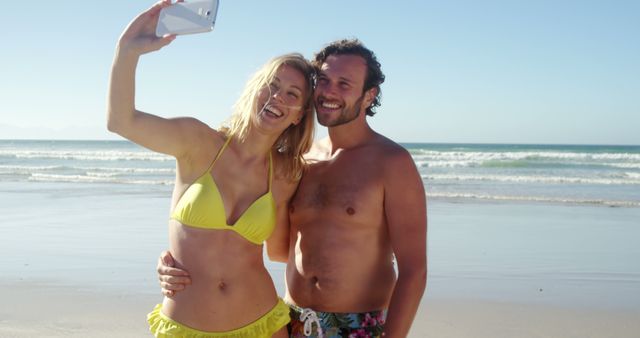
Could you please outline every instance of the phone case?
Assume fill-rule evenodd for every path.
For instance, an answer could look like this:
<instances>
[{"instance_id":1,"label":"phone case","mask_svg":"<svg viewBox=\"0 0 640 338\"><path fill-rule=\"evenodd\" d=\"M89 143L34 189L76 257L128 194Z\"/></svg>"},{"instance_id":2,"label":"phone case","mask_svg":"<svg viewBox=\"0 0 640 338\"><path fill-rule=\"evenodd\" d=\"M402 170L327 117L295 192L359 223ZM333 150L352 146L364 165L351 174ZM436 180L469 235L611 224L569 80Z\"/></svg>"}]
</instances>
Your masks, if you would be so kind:
<instances>
[{"instance_id":1,"label":"phone case","mask_svg":"<svg viewBox=\"0 0 640 338\"><path fill-rule=\"evenodd\" d=\"M193 1L176 3L168 7L163 8L160 13L158 23L156 29L156 36L161 37L167 34L190 34L208 32L212 30L215 23L219 1L217 0L195 0Z\"/></svg>"}]
</instances>

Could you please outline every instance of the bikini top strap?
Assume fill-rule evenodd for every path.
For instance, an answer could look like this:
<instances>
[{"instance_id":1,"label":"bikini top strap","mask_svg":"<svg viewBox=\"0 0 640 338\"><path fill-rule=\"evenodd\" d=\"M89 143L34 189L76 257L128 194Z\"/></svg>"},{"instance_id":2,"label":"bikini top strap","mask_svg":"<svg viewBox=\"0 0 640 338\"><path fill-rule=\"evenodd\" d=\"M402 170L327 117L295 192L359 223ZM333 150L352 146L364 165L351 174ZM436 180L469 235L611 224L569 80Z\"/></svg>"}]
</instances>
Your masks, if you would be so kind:
<instances>
[{"instance_id":1,"label":"bikini top strap","mask_svg":"<svg viewBox=\"0 0 640 338\"><path fill-rule=\"evenodd\" d=\"M231 139L231 137L229 136L212 161L210 165L207 170L207 172L210 172L213 166L217 161L223 152L225 150Z\"/></svg>"}]
</instances>

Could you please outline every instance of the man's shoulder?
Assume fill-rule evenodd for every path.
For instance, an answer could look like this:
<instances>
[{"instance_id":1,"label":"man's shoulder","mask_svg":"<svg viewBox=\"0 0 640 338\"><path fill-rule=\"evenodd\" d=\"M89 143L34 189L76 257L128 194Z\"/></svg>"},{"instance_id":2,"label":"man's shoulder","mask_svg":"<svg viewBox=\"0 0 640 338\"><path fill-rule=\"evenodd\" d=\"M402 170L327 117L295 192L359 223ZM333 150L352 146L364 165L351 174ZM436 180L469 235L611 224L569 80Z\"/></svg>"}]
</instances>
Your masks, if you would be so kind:
<instances>
[{"instance_id":1,"label":"man's shoulder","mask_svg":"<svg viewBox=\"0 0 640 338\"><path fill-rule=\"evenodd\" d=\"M404 147L396 142L380 134L376 142L376 153L379 154L378 162L384 164L380 167L383 171L385 177L393 178L392 182L396 180L398 173L408 174L412 172L417 172L415 162L409 151Z\"/></svg>"},{"instance_id":2,"label":"man's shoulder","mask_svg":"<svg viewBox=\"0 0 640 338\"><path fill-rule=\"evenodd\" d=\"M403 159L411 158L410 153L403 146L383 135L378 134L375 141L373 145L380 154L385 157L386 160L392 160L396 159L399 160Z\"/></svg>"}]
</instances>

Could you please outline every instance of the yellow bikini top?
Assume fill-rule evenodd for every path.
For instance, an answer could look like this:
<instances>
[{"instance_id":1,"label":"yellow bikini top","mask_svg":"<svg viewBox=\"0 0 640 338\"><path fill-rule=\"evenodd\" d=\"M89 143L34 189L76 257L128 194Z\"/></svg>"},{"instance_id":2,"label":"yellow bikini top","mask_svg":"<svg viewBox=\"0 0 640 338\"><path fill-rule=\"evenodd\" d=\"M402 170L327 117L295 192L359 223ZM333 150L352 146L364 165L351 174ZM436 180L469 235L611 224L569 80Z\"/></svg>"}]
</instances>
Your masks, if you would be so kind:
<instances>
[{"instance_id":1,"label":"yellow bikini top","mask_svg":"<svg viewBox=\"0 0 640 338\"><path fill-rule=\"evenodd\" d=\"M252 243L260 245L269 237L275 228L276 220L276 211L274 198L271 192L272 176L272 159L270 153L269 160L269 176L268 191L252 203L242 214L234 224L227 224L226 214L222 198L216 183L211 174L211 169L227 146L231 138L229 137L212 162L208 169L195 182L191 184L180 198L170 217L187 226L205 229L226 230L234 231Z\"/></svg>"}]
</instances>

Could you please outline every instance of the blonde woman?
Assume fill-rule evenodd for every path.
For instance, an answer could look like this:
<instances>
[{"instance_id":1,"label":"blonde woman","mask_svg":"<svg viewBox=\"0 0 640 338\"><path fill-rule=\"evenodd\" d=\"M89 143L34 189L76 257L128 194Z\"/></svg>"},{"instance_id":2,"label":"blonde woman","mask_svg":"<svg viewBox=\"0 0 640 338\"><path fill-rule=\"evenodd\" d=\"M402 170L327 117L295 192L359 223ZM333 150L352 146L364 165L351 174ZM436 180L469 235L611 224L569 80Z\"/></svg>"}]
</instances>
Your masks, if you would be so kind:
<instances>
[{"instance_id":1,"label":"blonde woman","mask_svg":"<svg viewBox=\"0 0 640 338\"><path fill-rule=\"evenodd\" d=\"M169 225L170 249L177 266L190 272L192 285L175 296L167 297L148 316L151 330L156 337L286 337L286 325L289 321L289 308L278 298L273 282L263 264L263 243L274 231L286 231L286 227L274 226L279 222L287 222L287 205L301 176L304 164L302 156L311 146L314 120L312 104L313 68L300 54L289 54L272 59L259 70L247 84L226 126L217 131L195 118L164 118L135 110L135 72L140 56L168 45L176 36L156 37L154 33L160 10L172 2L161 1L134 19L124 31L118 42L111 73L108 102L108 129L136 143L155 151L174 156L177 162L175 185L173 193Z\"/></svg>"}]
</instances>

